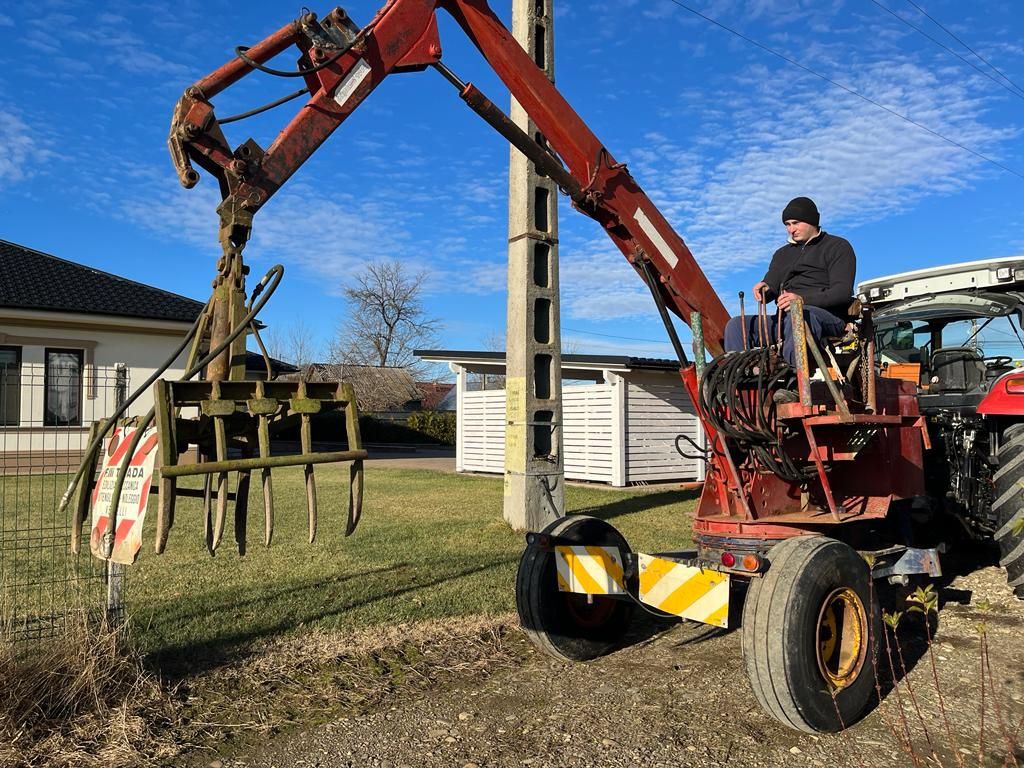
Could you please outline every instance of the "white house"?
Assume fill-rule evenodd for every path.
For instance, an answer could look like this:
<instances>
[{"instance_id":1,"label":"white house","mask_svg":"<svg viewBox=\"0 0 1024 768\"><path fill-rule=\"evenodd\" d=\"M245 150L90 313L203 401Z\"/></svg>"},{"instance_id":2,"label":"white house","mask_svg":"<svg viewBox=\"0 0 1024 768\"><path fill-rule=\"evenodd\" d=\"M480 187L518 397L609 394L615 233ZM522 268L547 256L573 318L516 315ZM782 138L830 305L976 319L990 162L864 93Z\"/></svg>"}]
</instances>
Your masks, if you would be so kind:
<instances>
[{"instance_id":1,"label":"white house","mask_svg":"<svg viewBox=\"0 0 1024 768\"><path fill-rule=\"evenodd\" d=\"M562 355L564 463L566 478L602 482L617 486L651 482L704 480L704 463L701 459L683 457L676 448L677 436L684 452L695 456L704 445L704 436L692 404L682 385L677 361L617 356ZM457 445L457 471L504 473L505 389L472 390L468 385L469 374L502 377L506 371L504 353L436 350L417 351L417 356L427 361L446 362L456 375Z\"/></svg>"},{"instance_id":2,"label":"white house","mask_svg":"<svg viewBox=\"0 0 1024 768\"><path fill-rule=\"evenodd\" d=\"M76 464L92 421L111 415L117 403L142 383L172 355L204 306L201 302L129 280L0 239L0 466L0 470L57 469ZM173 361L164 378L178 378L184 371L187 349ZM128 413L143 414L152 406L151 392L145 392Z\"/></svg>"}]
</instances>

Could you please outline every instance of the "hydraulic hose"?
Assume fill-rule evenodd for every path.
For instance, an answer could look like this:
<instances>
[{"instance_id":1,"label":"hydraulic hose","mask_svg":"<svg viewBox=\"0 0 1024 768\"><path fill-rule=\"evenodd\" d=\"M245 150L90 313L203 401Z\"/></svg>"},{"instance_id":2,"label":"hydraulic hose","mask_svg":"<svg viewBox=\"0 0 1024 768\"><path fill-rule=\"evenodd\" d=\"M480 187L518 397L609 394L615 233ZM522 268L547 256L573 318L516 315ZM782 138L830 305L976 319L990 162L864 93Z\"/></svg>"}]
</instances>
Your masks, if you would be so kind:
<instances>
[{"instance_id":1,"label":"hydraulic hose","mask_svg":"<svg viewBox=\"0 0 1024 768\"><path fill-rule=\"evenodd\" d=\"M211 297L177 348L161 366L116 409L88 446L78 469L61 500L57 513L63 513L79 482L91 463L90 459L117 421L127 410L173 363L189 344L204 320L213 301ZM246 330L276 290L283 278L284 266L277 264L268 271L254 289L250 301L250 311L220 343L184 373L181 380L189 380L215 358ZM112 522L116 522L116 512L128 464L127 460L119 471L112 503ZM151 408L141 421L131 449L133 453L142 434L155 415L155 408Z\"/></svg>"},{"instance_id":2,"label":"hydraulic hose","mask_svg":"<svg viewBox=\"0 0 1024 768\"><path fill-rule=\"evenodd\" d=\"M698 390L701 408L714 428L749 454L757 465L792 483L803 484L815 473L814 467L799 467L787 452L782 449L776 426L773 393L793 371L789 365L780 361L773 361L771 347L756 347L747 351L726 353L708 363L700 382Z\"/></svg>"}]
</instances>

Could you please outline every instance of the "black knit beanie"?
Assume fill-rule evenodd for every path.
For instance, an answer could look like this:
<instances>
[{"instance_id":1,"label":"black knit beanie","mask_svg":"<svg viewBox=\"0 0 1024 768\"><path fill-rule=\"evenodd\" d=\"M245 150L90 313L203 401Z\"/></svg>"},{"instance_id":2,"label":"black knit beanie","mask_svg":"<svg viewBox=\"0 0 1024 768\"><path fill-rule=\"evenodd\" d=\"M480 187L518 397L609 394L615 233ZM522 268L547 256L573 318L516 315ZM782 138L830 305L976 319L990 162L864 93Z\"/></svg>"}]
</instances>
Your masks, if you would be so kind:
<instances>
[{"instance_id":1,"label":"black knit beanie","mask_svg":"<svg viewBox=\"0 0 1024 768\"><path fill-rule=\"evenodd\" d=\"M782 213L782 218L783 222L791 219L807 223L817 227L819 226L820 217L819 212L814 202L810 198L804 197L797 197L790 201L784 209Z\"/></svg>"}]
</instances>

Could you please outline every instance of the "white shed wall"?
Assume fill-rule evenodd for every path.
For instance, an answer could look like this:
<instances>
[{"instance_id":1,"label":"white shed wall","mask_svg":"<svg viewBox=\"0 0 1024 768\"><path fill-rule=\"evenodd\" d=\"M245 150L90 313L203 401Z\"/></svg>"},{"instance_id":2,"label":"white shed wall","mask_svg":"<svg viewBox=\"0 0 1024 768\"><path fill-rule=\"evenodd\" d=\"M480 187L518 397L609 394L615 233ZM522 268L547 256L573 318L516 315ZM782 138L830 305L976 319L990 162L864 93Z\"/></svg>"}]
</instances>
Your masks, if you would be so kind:
<instances>
[{"instance_id":1,"label":"white shed wall","mask_svg":"<svg viewBox=\"0 0 1024 768\"><path fill-rule=\"evenodd\" d=\"M613 391L609 384L564 387L563 392L563 415L564 465L566 478L613 483L613 447L617 441L613 431ZM505 390L467 391L462 394L458 441L459 467L462 471L504 473Z\"/></svg>"},{"instance_id":2,"label":"white shed wall","mask_svg":"<svg viewBox=\"0 0 1024 768\"><path fill-rule=\"evenodd\" d=\"M702 480L704 469L703 462L682 457L676 450L675 441L678 435L685 434L703 447L704 436L692 404L678 377L671 381L665 381L666 377L632 376L628 380L626 399L626 470L628 482L643 482L677 480ZM683 451L694 454L693 448L681 440Z\"/></svg>"},{"instance_id":3,"label":"white shed wall","mask_svg":"<svg viewBox=\"0 0 1024 768\"><path fill-rule=\"evenodd\" d=\"M461 398L457 449L461 460L459 468L463 471L478 472L495 472L503 475L504 469L505 412L505 390L463 391Z\"/></svg>"},{"instance_id":4,"label":"white shed wall","mask_svg":"<svg viewBox=\"0 0 1024 768\"><path fill-rule=\"evenodd\" d=\"M567 478L621 485L632 483L703 479L703 462L681 457L674 446L677 435L685 434L703 446L703 434L685 390L675 378L655 375L640 375L627 378L613 376L611 383L563 387L565 473ZM458 466L461 471L499 473L504 472L505 390L462 391L460 402L458 436Z\"/></svg>"},{"instance_id":5,"label":"white shed wall","mask_svg":"<svg viewBox=\"0 0 1024 768\"><path fill-rule=\"evenodd\" d=\"M622 438L615 428L617 420L613 416L614 398L613 386L608 384L563 386L563 433L565 477L575 479L614 483L614 453Z\"/></svg>"}]
</instances>

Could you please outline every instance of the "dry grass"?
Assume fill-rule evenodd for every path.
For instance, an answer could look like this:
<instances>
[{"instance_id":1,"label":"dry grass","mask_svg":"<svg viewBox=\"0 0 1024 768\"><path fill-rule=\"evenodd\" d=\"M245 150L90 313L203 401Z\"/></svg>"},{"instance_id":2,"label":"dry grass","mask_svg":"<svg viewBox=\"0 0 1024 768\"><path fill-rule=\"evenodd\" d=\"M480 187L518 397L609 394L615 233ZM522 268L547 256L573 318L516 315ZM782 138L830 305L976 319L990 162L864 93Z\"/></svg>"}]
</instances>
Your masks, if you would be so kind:
<instances>
[{"instance_id":1,"label":"dry grass","mask_svg":"<svg viewBox=\"0 0 1024 768\"><path fill-rule=\"evenodd\" d=\"M519 662L524 647L520 637L509 643L513 615L483 619L447 619L347 633L319 631L300 637L280 638L254 648L232 662L169 688L145 668L142 657L131 651L122 634L84 619L70 623L64 635L26 647L0 642L0 765L10 768L166 765L203 744L217 744L220 752L245 745L298 722L309 725L340 714L366 711L400 688L405 693L437 687L454 678L481 677Z\"/></svg>"},{"instance_id":2,"label":"dry grass","mask_svg":"<svg viewBox=\"0 0 1024 768\"><path fill-rule=\"evenodd\" d=\"M173 704L156 679L144 670L140 657L125 650L116 631L81 612L69 618L62 633L54 638L18 643L0 639L0 764L14 768L25 766L130 766L139 764L142 754L157 759L167 755L161 743L173 717Z\"/></svg>"},{"instance_id":3,"label":"dry grass","mask_svg":"<svg viewBox=\"0 0 1024 768\"><path fill-rule=\"evenodd\" d=\"M247 657L193 679L190 684L191 705L185 708L192 727L202 733L204 744L216 744L220 754L296 724L308 727L340 715L368 711L399 690L403 696L445 685L450 680L482 679L522 661L526 646L512 614L498 617L442 619L347 633L321 630L299 637L278 638L252 650Z\"/></svg>"}]
</instances>

